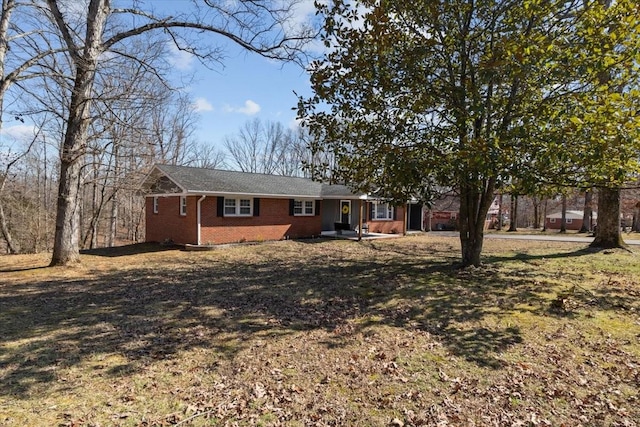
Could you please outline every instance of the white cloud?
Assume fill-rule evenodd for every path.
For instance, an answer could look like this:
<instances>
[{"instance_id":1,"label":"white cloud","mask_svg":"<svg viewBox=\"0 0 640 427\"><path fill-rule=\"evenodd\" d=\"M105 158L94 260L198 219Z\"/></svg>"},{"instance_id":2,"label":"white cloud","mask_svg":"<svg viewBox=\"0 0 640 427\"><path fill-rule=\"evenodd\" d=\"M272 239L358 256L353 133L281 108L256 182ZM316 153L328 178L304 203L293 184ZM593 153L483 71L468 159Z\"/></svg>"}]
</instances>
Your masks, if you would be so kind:
<instances>
[{"instance_id":1,"label":"white cloud","mask_svg":"<svg viewBox=\"0 0 640 427\"><path fill-rule=\"evenodd\" d=\"M291 119L288 125L288 128L295 131L299 129L300 128L302 124L302 120L296 117L295 117Z\"/></svg>"},{"instance_id":2,"label":"white cloud","mask_svg":"<svg viewBox=\"0 0 640 427\"><path fill-rule=\"evenodd\" d=\"M201 98L196 98L194 104L194 112L212 111L214 110L213 106L204 98L200 97Z\"/></svg>"},{"instance_id":3,"label":"white cloud","mask_svg":"<svg viewBox=\"0 0 640 427\"><path fill-rule=\"evenodd\" d=\"M179 70L184 71L190 70L192 67L193 61L195 57L190 53L183 50L179 50L174 44L169 44L169 57L168 59L169 63Z\"/></svg>"},{"instance_id":4,"label":"white cloud","mask_svg":"<svg viewBox=\"0 0 640 427\"><path fill-rule=\"evenodd\" d=\"M233 107L228 105L224 107L226 112L244 114L250 116L259 113L261 109L260 105L255 102L251 100L246 100L243 107Z\"/></svg>"},{"instance_id":5,"label":"white cloud","mask_svg":"<svg viewBox=\"0 0 640 427\"><path fill-rule=\"evenodd\" d=\"M293 12L292 18L290 22L291 23L298 26L303 25L309 24L311 19L315 16L316 8L313 0L304 0L296 3L292 6Z\"/></svg>"},{"instance_id":6,"label":"white cloud","mask_svg":"<svg viewBox=\"0 0 640 427\"><path fill-rule=\"evenodd\" d=\"M59 2L59 7L63 15L68 19L73 20L73 22L79 23L86 22L88 11L89 5L89 1L68 0L64 0Z\"/></svg>"},{"instance_id":7,"label":"white cloud","mask_svg":"<svg viewBox=\"0 0 640 427\"><path fill-rule=\"evenodd\" d=\"M37 132L37 129L33 126L27 125L21 124L23 125L18 125L6 127L3 127L0 133L3 139L8 138L12 140L23 141L32 140L34 136Z\"/></svg>"}]
</instances>

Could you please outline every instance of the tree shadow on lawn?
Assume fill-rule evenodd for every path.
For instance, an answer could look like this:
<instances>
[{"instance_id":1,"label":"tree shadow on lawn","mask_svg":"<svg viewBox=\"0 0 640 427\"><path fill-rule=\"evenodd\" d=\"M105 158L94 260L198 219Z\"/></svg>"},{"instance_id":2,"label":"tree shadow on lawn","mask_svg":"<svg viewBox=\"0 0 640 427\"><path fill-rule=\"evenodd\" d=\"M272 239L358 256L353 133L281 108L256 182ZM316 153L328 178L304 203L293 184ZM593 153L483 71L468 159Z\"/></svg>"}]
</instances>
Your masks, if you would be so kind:
<instances>
[{"instance_id":1,"label":"tree shadow on lawn","mask_svg":"<svg viewBox=\"0 0 640 427\"><path fill-rule=\"evenodd\" d=\"M553 259L564 259L592 255L601 251L599 248L592 248L587 246L570 252L562 252L547 254L542 254L518 253L513 256L500 256L490 255L484 256L482 260L484 264L493 264L505 262L520 262L529 263Z\"/></svg>"},{"instance_id":2,"label":"tree shadow on lawn","mask_svg":"<svg viewBox=\"0 0 640 427\"><path fill-rule=\"evenodd\" d=\"M115 257L128 256L148 253L169 251L174 250L182 249L184 246L173 244L168 244L148 243L137 243L120 246L82 250L81 254L91 255L105 257Z\"/></svg>"},{"instance_id":3,"label":"tree shadow on lawn","mask_svg":"<svg viewBox=\"0 0 640 427\"><path fill-rule=\"evenodd\" d=\"M79 280L45 280L11 288L10 293L0 287L0 322L3 330L0 336L0 393L22 397L28 395L33 385L58 381L56 369L77 365L100 357L119 356L124 361L109 372L114 376L125 375L147 364L173 357L179 352L197 347L211 349L213 358L233 358L252 338L290 335L302 330L333 330L348 323L360 331L374 324L420 329L437 336L452 353L482 366L500 368L496 353L522 341L520 331L515 328L492 330L472 326L488 314L494 315L519 309L522 304L533 306L545 303L536 294L536 285L523 278L505 277L496 269L482 270L469 274L453 268L449 263L432 261L410 254L365 260L346 257L328 260L326 255L311 254L292 260L285 258L248 260L240 265L230 260L189 257L190 263L180 262L161 271L143 268L111 272L98 277ZM332 345L342 345L337 338Z\"/></svg>"}]
</instances>

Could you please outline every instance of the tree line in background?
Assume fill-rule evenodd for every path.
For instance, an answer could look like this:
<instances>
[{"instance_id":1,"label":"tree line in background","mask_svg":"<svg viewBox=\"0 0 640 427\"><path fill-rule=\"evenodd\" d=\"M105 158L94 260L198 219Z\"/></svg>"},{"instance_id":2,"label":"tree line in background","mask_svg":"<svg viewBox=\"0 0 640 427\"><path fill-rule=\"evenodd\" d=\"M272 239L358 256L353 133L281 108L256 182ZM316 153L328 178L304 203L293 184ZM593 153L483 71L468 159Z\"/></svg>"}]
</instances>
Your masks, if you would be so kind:
<instances>
[{"instance_id":1,"label":"tree line in background","mask_svg":"<svg viewBox=\"0 0 640 427\"><path fill-rule=\"evenodd\" d=\"M510 194L498 194L493 204L498 204L498 213L490 224L488 228L510 231L518 231L518 229L532 229L546 231L545 217L561 214L554 228L560 232L565 232L569 229L567 212L572 211L578 211L583 213L580 219L580 228L570 228L582 233L594 233L598 222L597 195L592 188L587 190L581 189L567 188L562 192L550 197ZM631 232L640 232L640 188L624 189L621 194L621 208L620 227L622 231Z\"/></svg>"}]
</instances>

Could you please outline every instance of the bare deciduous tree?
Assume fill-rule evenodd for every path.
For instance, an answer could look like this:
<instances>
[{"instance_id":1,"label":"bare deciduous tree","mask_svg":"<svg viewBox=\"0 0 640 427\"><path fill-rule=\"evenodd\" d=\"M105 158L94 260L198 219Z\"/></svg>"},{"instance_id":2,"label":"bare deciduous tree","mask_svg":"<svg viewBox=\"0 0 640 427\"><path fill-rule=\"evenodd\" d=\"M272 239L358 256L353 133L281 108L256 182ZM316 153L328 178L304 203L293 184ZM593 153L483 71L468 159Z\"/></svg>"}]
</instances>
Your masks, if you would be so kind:
<instances>
[{"instance_id":1,"label":"bare deciduous tree","mask_svg":"<svg viewBox=\"0 0 640 427\"><path fill-rule=\"evenodd\" d=\"M38 26L28 25L42 18L33 3L23 2L19 3L14 0L2 0L2 8L0 12L0 136L3 128L5 98L12 87L20 83L40 76L35 66L46 57L56 52L48 44L45 32ZM2 156L3 169L0 173L0 228L9 252L14 253L18 252L18 245L14 242L5 216L4 201L1 195L6 186L10 170L22 159L26 156L35 142L35 137L25 150L12 151L0 145L0 156ZM13 19L17 14L27 29L16 26ZM15 117L24 122L22 114ZM7 150L3 152L3 148Z\"/></svg>"},{"instance_id":2,"label":"bare deciduous tree","mask_svg":"<svg viewBox=\"0 0 640 427\"><path fill-rule=\"evenodd\" d=\"M194 3L194 7L203 9L197 13L168 16L155 15L151 11L135 8L113 9L109 0L89 0L81 25L73 21L70 13L61 7L61 3L55 0L47 0L48 9L63 39L72 64L72 90L66 122L66 129L60 154L60 173L55 238L51 265L65 265L79 261L79 231L80 226L79 195L81 177L82 159L86 153L91 117L91 111L97 95L95 89L96 77L107 61L109 54L126 55L127 40L158 30L166 32L179 49L185 50L205 60L221 61L223 57L218 46L208 48L195 40L188 40L188 30L196 30L198 34L206 33L212 36L218 36L235 43L246 50L271 58L282 60L298 60L305 43L315 35L309 28L299 28L294 32L288 22L296 2L283 3L275 1L206 2L204 6ZM109 25L116 18L118 25Z\"/></svg>"},{"instance_id":3,"label":"bare deciduous tree","mask_svg":"<svg viewBox=\"0 0 640 427\"><path fill-rule=\"evenodd\" d=\"M272 174L291 176L305 176L306 170L304 165L314 161L314 157L305 138L306 134L302 129L286 129L280 122L263 122L259 119L253 119L245 123L236 134L224 137L224 145L229 157L230 166L245 172Z\"/></svg>"},{"instance_id":4,"label":"bare deciduous tree","mask_svg":"<svg viewBox=\"0 0 640 427\"><path fill-rule=\"evenodd\" d=\"M186 156L186 160L183 164L187 166L212 169L223 168L226 164L226 156L224 152L211 143L201 143L197 142L190 145Z\"/></svg>"}]
</instances>

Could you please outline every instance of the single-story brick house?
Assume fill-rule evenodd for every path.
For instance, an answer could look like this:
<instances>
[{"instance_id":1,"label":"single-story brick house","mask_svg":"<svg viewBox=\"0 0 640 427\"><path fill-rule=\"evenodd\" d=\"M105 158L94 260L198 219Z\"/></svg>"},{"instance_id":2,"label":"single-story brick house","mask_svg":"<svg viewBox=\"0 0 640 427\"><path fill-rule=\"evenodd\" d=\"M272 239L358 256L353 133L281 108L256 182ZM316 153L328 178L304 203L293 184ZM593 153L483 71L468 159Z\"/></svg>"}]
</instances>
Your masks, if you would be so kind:
<instances>
[{"instance_id":1,"label":"single-story brick house","mask_svg":"<svg viewBox=\"0 0 640 427\"><path fill-rule=\"evenodd\" d=\"M567 210L565 216L567 230L581 230L583 223L583 218L584 212L577 210ZM561 228L562 212L556 212L546 216L545 221L545 229L555 229L559 230ZM592 212L592 227L588 227L588 229L592 229L597 220L597 212Z\"/></svg>"},{"instance_id":2,"label":"single-story brick house","mask_svg":"<svg viewBox=\"0 0 640 427\"><path fill-rule=\"evenodd\" d=\"M156 165L144 180L141 188L146 197L146 241L151 242L171 241L180 244L206 245L250 241L276 240L320 236L323 231L333 231L337 229L363 230L381 233L403 233L405 229L405 206L395 207L381 200L372 200L365 194L355 194L347 186L320 183L306 178L282 176L180 166Z\"/></svg>"}]
</instances>

